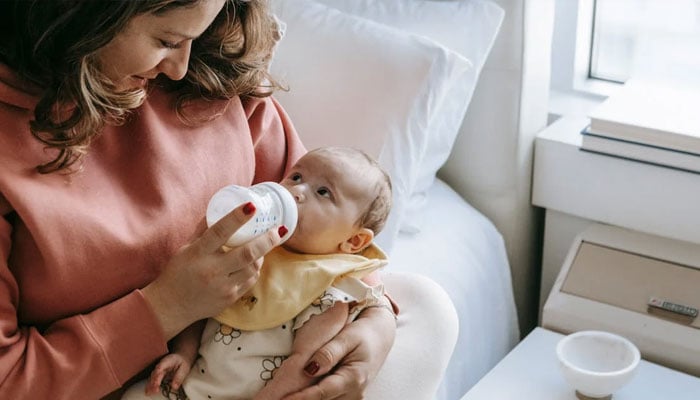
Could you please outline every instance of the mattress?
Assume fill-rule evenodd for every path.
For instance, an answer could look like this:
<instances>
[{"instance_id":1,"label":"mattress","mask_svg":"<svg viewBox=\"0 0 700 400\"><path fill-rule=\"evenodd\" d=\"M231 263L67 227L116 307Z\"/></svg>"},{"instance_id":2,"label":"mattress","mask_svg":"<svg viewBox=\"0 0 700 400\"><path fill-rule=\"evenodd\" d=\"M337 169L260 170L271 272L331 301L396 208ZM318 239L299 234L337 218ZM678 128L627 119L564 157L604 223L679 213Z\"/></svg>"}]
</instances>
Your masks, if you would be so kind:
<instances>
[{"instance_id":1,"label":"mattress","mask_svg":"<svg viewBox=\"0 0 700 400\"><path fill-rule=\"evenodd\" d=\"M430 189L421 220L413 224L416 229L400 234L391 252L390 270L422 274L429 277L443 287L453 302L459 316L459 333L455 349L436 397L440 400L458 399L509 352L518 342L519 334L509 266L503 239L490 220L470 205L443 181L437 179Z\"/></svg>"}]
</instances>

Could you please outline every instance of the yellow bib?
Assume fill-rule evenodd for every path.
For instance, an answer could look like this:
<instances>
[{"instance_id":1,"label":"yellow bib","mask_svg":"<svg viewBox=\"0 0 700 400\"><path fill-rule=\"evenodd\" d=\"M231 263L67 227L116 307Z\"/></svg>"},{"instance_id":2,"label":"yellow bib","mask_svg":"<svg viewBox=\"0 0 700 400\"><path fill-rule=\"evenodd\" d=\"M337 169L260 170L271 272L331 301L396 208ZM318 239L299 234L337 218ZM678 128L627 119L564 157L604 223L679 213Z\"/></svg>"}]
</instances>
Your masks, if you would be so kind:
<instances>
[{"instance_id":1,"label":"yellow bib","mask_svg":"<svg viewBox=\"0 0 700 400\"><path fill-rule=\"evenodd\" d=\"M343 254L315 255L294 253L278 247L269 252L265 257L258 282L244 296L216 317L219 322L242 330L260 330L275 327L293 318L324 293L327 288L345 278L361 278L387 264L386 255L376 245L372 245L359 254Z\"/></svg>"}]
</instances>

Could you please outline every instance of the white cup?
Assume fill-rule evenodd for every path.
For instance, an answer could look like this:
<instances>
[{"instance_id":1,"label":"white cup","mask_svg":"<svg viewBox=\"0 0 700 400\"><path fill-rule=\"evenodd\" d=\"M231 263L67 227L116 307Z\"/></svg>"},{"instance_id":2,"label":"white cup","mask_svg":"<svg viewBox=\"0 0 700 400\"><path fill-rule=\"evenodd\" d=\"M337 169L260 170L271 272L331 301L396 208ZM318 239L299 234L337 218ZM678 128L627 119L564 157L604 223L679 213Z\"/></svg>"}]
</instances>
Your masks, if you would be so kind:
<instances>
[{"instance_id":1,"label":"white cup","mask_svg":"<svg viewBox=\"0 0 700 400\"><path fill-rule=\"evenodd\" d=\"M241 245L277 226L283 225L289 230L282 238L282 242L286 241L291 235L296 227L298 216L298 211L296 203L290 192L278 183L272 182L264 182L248 187L234 185L226 186L215 193L210 200L206 212L207 225L211 226L239 205L250 202L255 205L256 211L254 216L228 239L226 245L232 247Z\"/></svg>"},{"instance_id":2,"label":"white cup","mask_svg":"<svg viewBox=\"0 0 700 400\"><path fill-rule=\"evenodd\" d=\"M601 331L579 331L565 337L559 341L556 350L559 361L560 368L567 382L575 389L577 397L582 400L597 399L610 399L613 393L628 383L634 375L640 362L640 352L636 346L626 338L612 333Z\"/></svg>"}]
</instances>

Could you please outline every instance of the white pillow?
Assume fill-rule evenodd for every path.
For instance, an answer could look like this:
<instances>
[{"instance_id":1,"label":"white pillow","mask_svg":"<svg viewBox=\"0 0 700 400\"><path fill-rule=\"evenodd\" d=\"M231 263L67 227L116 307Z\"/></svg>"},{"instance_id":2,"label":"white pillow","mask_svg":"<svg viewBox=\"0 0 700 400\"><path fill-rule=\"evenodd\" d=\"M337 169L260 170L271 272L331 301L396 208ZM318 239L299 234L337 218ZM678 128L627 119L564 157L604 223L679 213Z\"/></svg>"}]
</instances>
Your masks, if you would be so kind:
<instances>
[{"instance_id":1,"label":"white pillow","mask_svg":"<svg viewBox=\"0 0 700 400\"><path fill-rule=\"evenodd\" d=\"M450 92L446 94L445 100L435 112L435 119L431 124L428 142L414 186L401 229L407 232L414 232L418 230L423 214L421 210L426 201L427 191L433 183L437 172L448 158L472 97L478 78L487 57L490 52L504 17L503 9L491 1L483 0L428 1L423 0L316 0L319 2L333 7L347 13L359 16L409 32L426 37L458 53L471 61L474 67L463 74L454 82Z\"/></svg>"},{"instance_id":2,"label":"white pillow","mask_svg":"<svg viewBox=\"0 0 700 400\"><path fill-rule=\"evenodd\" d=\"M402 216L419 174L424 167L421 163L428 148L428 139L438 110L452 87L472 66L468 60L429 40L361 18L352 16L310 0L276 0L272 2L276 16L287 25L285 34L278 46L271 68L273 75L289 86L290 92L279 92L275 95L289 114L303 141L309 149L326 145L343 145L361 148L378 159L391 175L394 192L394 206L386 226L376 241L388 252L400 226Z\"/></svg>"}]
</instances>

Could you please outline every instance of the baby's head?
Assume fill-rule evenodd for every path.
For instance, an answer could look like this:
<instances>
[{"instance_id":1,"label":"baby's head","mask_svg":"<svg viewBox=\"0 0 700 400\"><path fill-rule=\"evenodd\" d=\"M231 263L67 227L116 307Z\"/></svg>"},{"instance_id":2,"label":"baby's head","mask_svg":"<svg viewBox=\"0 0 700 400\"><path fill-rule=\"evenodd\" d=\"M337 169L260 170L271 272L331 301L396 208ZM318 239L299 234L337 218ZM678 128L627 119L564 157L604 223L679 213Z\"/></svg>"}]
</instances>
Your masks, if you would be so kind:
<instances>
[{"instance_id":1,"label":"baby's head","mask_svg":"<svg viewBox=\"0 0 700 400\"><path fill-rule=\"evenodd\" d=\"M391 207L391 184L388 174L370 157L361 151L347 147L322 147L309 152L296 163L281 183L285 187L292 193L298 206L299 216L297 227L293 234L283 245L288 249L299 253L316 254L347 253L356 253L367 247L384 226Z\"/></svg>"}]
</instances>

